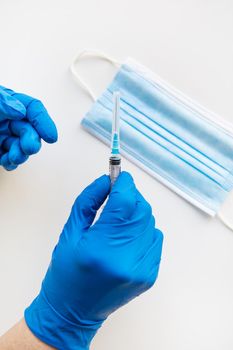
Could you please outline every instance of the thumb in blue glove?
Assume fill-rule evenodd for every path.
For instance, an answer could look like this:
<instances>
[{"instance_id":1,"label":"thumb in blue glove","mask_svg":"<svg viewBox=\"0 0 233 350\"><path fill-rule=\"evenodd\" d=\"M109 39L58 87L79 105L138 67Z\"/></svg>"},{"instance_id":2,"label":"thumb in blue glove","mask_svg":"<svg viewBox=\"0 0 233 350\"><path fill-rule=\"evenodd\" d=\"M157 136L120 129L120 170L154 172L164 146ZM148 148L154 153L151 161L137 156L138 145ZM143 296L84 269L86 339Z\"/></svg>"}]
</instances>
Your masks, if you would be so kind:
<instances>
[{"instance_id":1,"label":"thumb in blue glove","mask_svg":"<svg viewBox=\"0 0 233 350\"><path fill-rule=\"evenodd\" d=\"M55 249L39 295L25 312L25 319L28 326L36 336L46 343L56 348L69 350L78 349L87 350L93 337L103 322L112 312L147 290L153 285L157 277L161 255L163 237L162 232L155 228L155 221L150 206L136 188L132 178L128 173L124 172L119 176L110 193L110 181L108 176L102 176L85 189L77 199ZM106 198L110 194L106 205L97 222L92 225L96 213Z\"/></svg>"}]
</instances>

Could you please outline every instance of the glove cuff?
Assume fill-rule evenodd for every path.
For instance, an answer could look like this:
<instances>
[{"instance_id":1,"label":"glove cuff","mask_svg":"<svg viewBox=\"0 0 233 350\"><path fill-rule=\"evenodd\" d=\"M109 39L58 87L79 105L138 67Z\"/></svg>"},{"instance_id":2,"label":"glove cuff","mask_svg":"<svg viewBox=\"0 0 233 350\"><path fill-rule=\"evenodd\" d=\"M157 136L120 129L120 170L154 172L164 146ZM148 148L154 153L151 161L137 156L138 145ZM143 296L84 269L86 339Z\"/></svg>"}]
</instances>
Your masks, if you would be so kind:
<instances>
[{"instance_id":1,"label":"glove cuff","mask_svg":"<svg viewBox=\"0 0 233 350\"><path fill-rule=\"evenodd\" d=\"M42 341L47 344L61 350L89 350L90 343L99 328L101 327L102 323L96 323L89 325L82 325L73 323L65 318L56 311L48 301L43 290L42 290L38 296L25 311L24 316L27 325L34 335Z\"/></svg>"}]
</instances>

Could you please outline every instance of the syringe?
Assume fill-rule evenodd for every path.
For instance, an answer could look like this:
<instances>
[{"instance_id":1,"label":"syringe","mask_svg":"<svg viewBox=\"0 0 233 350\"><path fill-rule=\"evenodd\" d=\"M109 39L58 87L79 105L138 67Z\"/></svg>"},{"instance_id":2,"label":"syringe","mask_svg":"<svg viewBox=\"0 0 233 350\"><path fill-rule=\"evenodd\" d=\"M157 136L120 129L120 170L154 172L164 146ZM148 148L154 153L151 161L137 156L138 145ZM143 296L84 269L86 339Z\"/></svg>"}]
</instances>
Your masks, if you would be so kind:
<instances>
[{"instance_id":1,"label":"syringe","mask_svg":"<svg viewBox=\"0 0 233 350\"><path fill-rule=\"evenodd\" d=\"M109 173L111 181L111 185L113 185L120 173L121 169L121 165L120 146L119 123L120 115L119 117L120 103L120 92L116 91L118 92L114 92L113 97L113 105L114 103L113 112L112 131L111 150L111 154L109 160Z\"/></svg>"}]
</instances>

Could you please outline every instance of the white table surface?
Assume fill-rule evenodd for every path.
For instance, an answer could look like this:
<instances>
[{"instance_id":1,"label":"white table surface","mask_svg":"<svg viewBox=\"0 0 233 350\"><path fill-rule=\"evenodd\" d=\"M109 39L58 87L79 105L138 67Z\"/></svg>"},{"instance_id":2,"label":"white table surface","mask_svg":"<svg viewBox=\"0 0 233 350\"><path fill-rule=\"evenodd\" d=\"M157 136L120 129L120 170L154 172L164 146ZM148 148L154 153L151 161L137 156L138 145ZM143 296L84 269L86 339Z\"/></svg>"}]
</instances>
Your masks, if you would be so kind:
<instances>
[{"instance_id":1,"label":"white table surface","mask_svg":"<svg viewBox=\"0 0 233 350\"><path fill-rule=\"evenodd\" d=\"M231 0L189 0L159 1L111 0L59 1L1 0L0 8L0 83L15 90L28 93L41 99L46 105L59 128L59 142L54 145L44 145L41 152L16 171L9 173L0 169L0 332L3 332L21 317L24 309L36 295L50 259L50 255L76 196L94 178L108 170L108 149L80 128L80 121L91 105L90 99L72 80L68 67L74 55L84 48L100 49L123 61L128 56L133 57L210 109L229 121L233 119L232 93L233 89L233 44L233 4ZM151 349L166 350L229 350L233 348L233 233L228 230L216 219L209 218L190 205L128 161L123 160L123 168L132 173L138 186L152 205L160 228L164 231L165 237L163 256L159 278L154 288L110 317L93 342L92 349L101 350ZM101 92L116 71L111 66L99 61L89 60L79 66L97 93Z\"/></svg>"}]
</instances>

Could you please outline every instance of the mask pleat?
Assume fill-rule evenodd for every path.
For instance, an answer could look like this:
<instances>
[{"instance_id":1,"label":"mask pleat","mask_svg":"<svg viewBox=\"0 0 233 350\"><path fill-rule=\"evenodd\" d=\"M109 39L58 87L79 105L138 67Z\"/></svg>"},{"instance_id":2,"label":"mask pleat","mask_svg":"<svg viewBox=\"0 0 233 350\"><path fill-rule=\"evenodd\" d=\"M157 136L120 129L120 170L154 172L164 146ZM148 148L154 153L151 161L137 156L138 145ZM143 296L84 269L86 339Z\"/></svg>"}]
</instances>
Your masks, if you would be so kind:
<instances>
[{"instance_id":1,"label":"mask pleat","mask_svg":"<svg viewBox=\"0 0 233 350\"><path fill-rule=\"evenodd\" d=\"M112 98L113 91L119 90L121 94L121 108L120 112L121 122L121 146L122 152L137 164L141 164L144 169L148 168L148 172L158 178L166 180L166 184L175 190L180 194L184 193L215 213L233 186L233 137L212 122L203 118L195 109L192 104L180 99L162 86L133 70L127 65L123 65L121 69L109 87L95 103L82 122L83 126L94 135L106 143L110 143L111 133L112 111L113 107Z\"/></svg>"}]
</instances>

